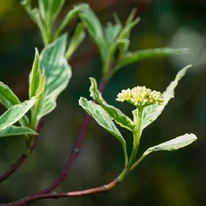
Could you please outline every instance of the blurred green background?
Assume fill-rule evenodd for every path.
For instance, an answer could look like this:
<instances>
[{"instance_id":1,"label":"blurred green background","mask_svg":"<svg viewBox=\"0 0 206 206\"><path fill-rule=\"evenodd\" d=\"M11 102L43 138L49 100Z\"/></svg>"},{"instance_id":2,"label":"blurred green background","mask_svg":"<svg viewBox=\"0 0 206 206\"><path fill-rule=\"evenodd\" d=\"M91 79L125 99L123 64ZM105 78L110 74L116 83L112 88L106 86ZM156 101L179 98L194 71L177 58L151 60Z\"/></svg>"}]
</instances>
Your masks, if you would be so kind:
<instances>
[{"instance_id":1,"label":"blurred green background","mask_svg":"<svg viewBox=\"0 0 206 206\"><path fill-rule=\"evenodd\" d=\"M206 126L206 86L205 82L206 76L206 1L194 0L154 0L87 0L100 19L103 25L112 18L112 14L116 12L124 22L132 8L137 6L141 21L132 32L131 41L131 50L162 47L191 48L191 54L167 58L151 59L126 67L113 77L103 95L108 102L122 109L126 114L130 114L132 108L125 104L119 103L115 101L117 93L126 88L131 88L138 85L144 85L153 89L164 91L166 87L174 78L178 70L187 64L193 64L193 67L182 80L176 90L176 98L172 100L158 120L144 131L141 142L140 154L149 147L185 133L196 133L198 141L186 148L173 152L163 152L155 153L146 158L134 172L118 187L106 194L99 194L86 197L51 200L43 200L33 203L34 206L72 205L77 206L86 205L95 206L115 205L124 206L128 205L149 206L204 206L206 201L205 189L206 177ZM80 96L88 97L89 82L88 77L92 76L99 80L101 68L100 60L95 46L88 36L84 42L70 62L73 68L73 77L68 87L59 98L58 106L54 112L46 117L40 140L34 152L18 171L0 186L0 203L9 202L16 200L45 188L57 178L64 166L71 151L85 115L84 111L78 106L78 100ZM24 11L18 0L0 0L0 80L9 85L21 100L27 99L28 77L34 56L34 46L41 50L43 46L38 29ZM68 191L79 190L102 185L109 182L118 175L123 166L123 159L121 146L116 139L99 127L96 123L92 122L89 128L80 154L66 180L55 191ZM24 138L20 137L0 138L0 171L1 175L20 156L24 148ZM65 6L59 18L59 22L77 0L66 1ZM131 150L132 139L130 133L120 130L129 142L128 146ZM75 22L68 27L68 31L72 32L76 25ZM4 108L0 106L0 111L4 112Z\"/></svg>"}]
</instances>

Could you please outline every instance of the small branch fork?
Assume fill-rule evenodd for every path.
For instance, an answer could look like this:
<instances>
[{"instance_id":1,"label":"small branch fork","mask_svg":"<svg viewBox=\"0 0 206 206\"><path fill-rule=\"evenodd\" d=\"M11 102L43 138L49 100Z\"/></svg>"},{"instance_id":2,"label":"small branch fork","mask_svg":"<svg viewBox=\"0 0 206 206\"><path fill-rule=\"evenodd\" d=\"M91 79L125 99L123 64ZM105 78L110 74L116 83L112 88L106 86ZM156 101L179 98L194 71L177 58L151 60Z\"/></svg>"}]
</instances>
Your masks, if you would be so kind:
<instances>
[{"instance_id":1,"label":"small branch fork","mask_svg":"<svg viewBox=\"0 0 206 206\"><path fill-rule=\"evenodd\" d=\"M27 154L22 154L20 158L7 170L4 174L0 176L0 185L3 182L15 172L22 164L33 151L38 141L39 137L39 133L40 133L43 127L43 117L39 122L38 127L37 125L36 133L37 131L38 135L35 135L34 138L33 143L29 149L29 153L26 155Z\"/></svg>"}]
</instances>

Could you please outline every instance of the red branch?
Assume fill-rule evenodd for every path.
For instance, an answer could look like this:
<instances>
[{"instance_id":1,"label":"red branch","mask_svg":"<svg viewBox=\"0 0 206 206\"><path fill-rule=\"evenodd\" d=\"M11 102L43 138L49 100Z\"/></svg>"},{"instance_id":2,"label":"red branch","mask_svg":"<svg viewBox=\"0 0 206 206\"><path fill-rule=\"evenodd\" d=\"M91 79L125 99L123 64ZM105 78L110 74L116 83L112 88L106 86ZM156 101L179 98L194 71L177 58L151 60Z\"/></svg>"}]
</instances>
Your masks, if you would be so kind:
<instances>
[{"instance_id":1,"label":"red branch","mask_svg":"<svg viewBox=\"0 0 206 206\"><path fill-rule=\"evenodd\" d=\"M56 192L45 194L39 194L32 196L28 196L24 198L21 200L11 203L1 204L1 206L24 206L28 204L29 203L42 199L56 199L60 198L77 197L84 196L99 193L103 193L108 191L112 189L117 186L120 183L117 178L110 183L106 185L98 187L85 190L70 192L64 192L54 193Z\"/></svg>"},{"instance_id":2,"label":"red branch","mask_svg":"<svg viewBox=\"0 0 206 206\"><path fill-rule=\"evenodd\" d=\"M70 156L66 164L66 165L62 171L61 175L53 182L50 186L36 194L44 194L48 193L52 191L59 185L60 185L63 180L67 177L68 173L69 172L71 167L72 167L73 163L77 157L80 151L81 146L85 136L87 130L92 118L88 115L85 116L87 117L85 117L79 134L74 147ZM99 91L102 92L105 88L106 87L108 82L104 80L100 83L99 87ZM34 197L36 195L35 193Z\"/></svg>"},{"instance_id":3,"label":"red branch","mask_svg":"<svg viewBox=\"0 0 206 206\"><path fill-rule=\"evenodd\" d=\"M34 138L33 143L29 149L29 153L28 155L22 154L20 158L7 170L4 174L0 176L0 185L3 182L15 172L23 163L27 158L33 151L36 145L39 138L39 135L35 135ZM42 118L39 122L39 123L37 127L36 132L39 134L43 126L43 120Z\"/></svg>"}]
</instances>

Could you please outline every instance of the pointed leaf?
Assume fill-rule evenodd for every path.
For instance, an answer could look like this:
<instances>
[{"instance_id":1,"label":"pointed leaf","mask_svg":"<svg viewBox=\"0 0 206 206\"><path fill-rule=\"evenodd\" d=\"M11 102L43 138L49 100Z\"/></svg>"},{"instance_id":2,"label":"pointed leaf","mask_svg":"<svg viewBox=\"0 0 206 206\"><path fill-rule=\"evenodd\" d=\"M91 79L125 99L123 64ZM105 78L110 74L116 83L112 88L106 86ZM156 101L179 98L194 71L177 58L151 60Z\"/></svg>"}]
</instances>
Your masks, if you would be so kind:
<instances>
[{"instance_id":1,"label":"pointed leaf","mask_svg":"<svg viewBox=\"0 0 206 206\"><path fill-rule=\"evenodd\" d=\"M100 52L102 62L105 63L108 57L109 53L109 49L104 36L102 26L99 20L95 14L91 9L87 9L83 11L85 12L80 13L79 15L85 27L88 31L92 38L95 42L97 45Z\"/></svg>"},{"instance_id":2,"label":"pointed leaf","mask_svg":"<svg viewBox=\"0 0 206 206\"><path fill-rule=\"evenodd\" d=\"M121 25L119 24L112 25L112 24L110 21L108 24L107 22L107 27L105 29L105 34L106 38L109 43L113 43L117 37L121 30Z\"/></svg>"},{"instance_id":3,"label":"pointed leaf","mask_svg":"<svg viewBox=\"0 0 206 206\"><path fill-rule=\"evenodd\" d=\"M42 36L44 44L46 45L48 44L47 40L47 36L46 33L45 28L42 21L39 9L36 8L34 9L31 8L31 1L25 0L21 2L21 3L24 8L24 9L31 18L37 25L38 26Z\"/></svg>"},{"instance_id":4,"label":"pointed leaf","mask_svg":"<svg viewBox=\"0 0 206 206\"><path fill-rule=\"evenodd\" d=\"M64 35L60 37L56 40L56 41L49 45L45 47L40 56L40 69L45 72L46 80L45 94L45 99L43 103L42 109L39 115L39 118L47 114L53 110L54 109L54 105L56 105L56 100L60 93L66 88L68 84L72 74L71 71L71 67L69 66L67 61L64 56L67 42L66 41L67 37L68 36ZM47 107L44 102L49 102L53 106L51 107Z\"/></svg>"},{"instance_id":5,"label":"pointed leaf","mask_svg":"<svg viewBox=\"0 0 206 206\"><path fill-rule=\"evenodd\" d=\"M179 81L185 74L187 70L187 69L191 67L191 65L189 65L180 70L176 76L175 80L171 82L169 86L167 87L166 91L162 94L164 99L164 102L160 105L154 104L145 108L143 111L142 129L143 129L149 125L156 120L159 115L161 114L165 107L168 103L170 99L174 97L174 91L176 87L177 86Z\"/></svg>"},{"instance_id":6,"label":"pointed leaf","mask_svg":"<svg viewBox=\"0 0 206 206\"><path fill-rule=\"evenodd\" d=\"M20 100L18 98L9 87L2 82L0 82L0 102L4 107L8 109L12 106L16 104L19 104L20 102Z\"/></svg>"},{"instance_id":7,"label":"pointed leaf","mask_svg":"<svg viewBox=\"0 0 206 206\"><path fill-rule=\"evenodd\" d=\"M129 39L132 28L140 21L140 18L139 17L137 18L133 21L126 23L125 26L119 35L119 37L117 38L122 39Z\"/></svg>"},{"instance_id":8,"label":"pointed leaf","mask_svg":"<svg viewBox=\"0 0 206 206\"><path fill-rule=\"evenodd\" d=\"M60 0L56 1L58 0L53 0L52 3L51 7L51 11L52 21L54 21L60 12L65 2L65 0Z\"/></svg>"},{"instance_id":9,"label":"pointed leaf","mask_svg":"<svg viewBox=\"0 0 206 206\"><path fill-rule=\"evenodd\" d=\"M134 124L132 120L122 112L118 109L108 104L107 103L103 98L99 90L98 91L96 80L94 78L90 78L91 83L90 90L90 96L99 103L102 107L114 121L122 127L127 129L131 131L134 129Z\"/></svg>"},{"instance_id":10,"label":"pointed leaf","mask_svg":"<svg viewBox=\"0 0 206 206\"><path fill-rule=\"evenodd\" d=\"M138 160L132 165L131 170L132 170L140 164L145 157L149 154L153 152L160 151L173 151L187 146L197 140L197 138L194 134L190 133L192 134L186 134L178 137L171 140L155 146L148 148Z\"/></svg>"},{"instance_id":11,"label":"pointed leaf","mask_svg":"<svg viewBox=\"0 0 206 206\"><path fill-rule=\"evenodd\" d=\"M113 122L111 118L103 108L95 103L91 101L89 101L85 98L81 97L79 101L80 106L82 106L82 107L89 115L95 119L98 124L106 130L113 135L122 143L124 143L124 139L119 131Z\"/></svg>"},{"instance_id":12,"label":"pointed leaf","mask_svg":"<svg viewBox=\"0 0 206 206\"><path fill-rule=\"evenodd\" d=\"M50 5L53 0L38 0L39 7L42 19L45 21L46 17L47 18L50 11L49 6L50 8Z\"/></svg>"},{"instance_id":13,"label":"pointed leaf","mask_svg":"<svg viewBox=\"0 0 206 206\"><path fill-rule=\"evenodd\" d=\"M31 72L29 76L29 97L31 98L37 94L36 92L39 85L40 77L40 69L39 54L37 49L35 49L35 56Z\"/></svg>"},{"instance_id":14,"label":"pointed leaf","mask_svg":"<svg viewBox=\"0 0 206 206\"><path fill-rule=\"evenodd\" d=\"M135 19L135 17L136 9L133 9L128 18L125 24L125 25L119 35L117 39L120 41L123 39L124 39L128 41L128 44L124 44L119 47L119 51L120 57L124 56L125 54L128 50L129 46L129 42L130 34L132 29L140 20L140 18L139 17Z\"/></svg>"},{"instance_id":15,"label":"pointed leaf","mask_svg":"<svg viewBox=\"0 0 206 206\"><path fill-rule=\"evenodd\" d=\"M44 101L44 96L45 90L46 78L44 72L44 71L39 75L41 75L40 78L38 87L36 91L36 94L39 94L36 101L35 105L32 107L31 112L32 110L31 119L31 128L35 129L39 120L40 120L41 116L39 116L39 114L41 111L42 106Z\"/></svg>"},{"instance_id":16,"label":"pointed leaf","mask_svg":"<svg viewBox=\"0 0 206 206\"><path fill-rule=\"evenodd\" d=\"M46 22L46 21L49 22L54 22L57 16L61 10L65 1L66 0L40 0L38 1L41 15L42 19Z\"/></svg>"},{"instance_id":17,"label":"pointed leaf","mask_svg":"<svg viewBox=\"0 0 206 206\"><path fill-rule=\"evenodd\" d=\"M95 119L98 124L114 136L119 140L122 146L124 154L125 162L125 168L127 165L128 161L128 157L126 143L123 137L113 122L111 118L103 108L95 103L91 101L89 101L85 98L81 97L79 101L79 105L92 117Z\"/></svg>"},{"instance_id":18,"label":"pointed leaf","mask_svg":"<svg viewBox=\"0 0 206 206\"><path fill-rule=\"evenodd\" d=\"M187 49L181 49L163 48L158 48L156 49L150 49L142 50L134 52L128 52L124 57L120 59L116 66L114 67L113 74L119 70L121 68L129 64L131 64L145 59L157 57L162 57L172 55L176 55L181 54L188 53L189 50Z\"/></svg>"},{"instance_id":19,"label":"pointed leaf","mask_svg":"<svg viewBox=\"0 0 206 206\"><path fill-rule=\"evenodd\" d=\"M84 27L82 23L79 23L76 28L74 33L70 41L67 51L65 55L67 60L69 60L70 59L72 55L76 50L84 39L85 38L85 34Z\"/></svg>"},{"instance_id":20,"label":"pointed leaf","mask_svg":"<svg viewBox=\"0 0 206 206\"><path fill-rule=\"evenodd\" d=\"M14 126L10 126L5 129L0 131L0 137L12 136L23 135L37 135L37 133L33 130L27 127Z\"/></svg>"},{"instance_id":21,"label":"pointed leaf","mask_svg":"<svg viewBox=\"0 0 206 206\"><path fill-rule=\"evenodd\" d=\"M197 140L197 137L195 135L191 133L192 134L186 134L178 137L171 140L155 146L151 147L146 150L144 154L147 155L152 152L161 151L171 151L179 149L185 147L190 144Z\"/></svg>"},{"instance_id":22,"label":"pointed leaf","mask_svg":"<svg viewBox=\"0 0 206 206\"><path fill-rule=\"evenodd\" d=\"M84 3L80 4L76 6L71 10L67 13L62 22L57 30L55 34L55 38L59 37L68 24L82 12L87 9L88 9L88 4L82 4Z\"/></svg>"},{"instance_id":23,"label":"pointed leaf","mask_svg":"<svg viewBox=\"0 0 206 206\"><path fill-rule=\"evenodd\" d=\"M17 104L20 104L21 103L19 99L18 98L9 87L2 82L0 82L0 103L7 109L8 109ZM25 126L29 124L29 119L26 115L21 119L19 121L22 126Z\"/></svg>"},{"instance_id":24,"label":"pointed leaf","mask_svg":"<svg viewBox=\"0 0 206 206\"><path fill-rule=\"evenodd\" d=\"M9 109L2 115L0 117L0 131L3 130L12 125L21 119L25 114L34 104L36 100L36 98L32 98L31 100L23 102L23 103L16 105L13 106Z\"/></svg>"}]
</instances>

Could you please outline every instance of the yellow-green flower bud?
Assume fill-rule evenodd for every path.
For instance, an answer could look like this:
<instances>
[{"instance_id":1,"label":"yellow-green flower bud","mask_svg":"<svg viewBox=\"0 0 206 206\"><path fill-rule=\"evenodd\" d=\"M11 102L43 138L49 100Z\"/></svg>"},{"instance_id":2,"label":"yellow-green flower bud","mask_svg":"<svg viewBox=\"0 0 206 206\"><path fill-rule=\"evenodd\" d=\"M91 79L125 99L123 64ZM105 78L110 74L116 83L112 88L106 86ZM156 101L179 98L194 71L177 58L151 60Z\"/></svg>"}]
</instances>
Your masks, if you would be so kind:
<instances>
[{"instance_id":1,"label":"yellow-green flower bud","mask_svg":"<svg viewBox=\"0 0 206 206\"><path fill-rule=\"evenodd\" d=\"M144 86L143 87L137 86L132 89L122 90L122 92L117 95L117 99L115 100L122 102L126 101L136 106L147 106L153 104L161 104L164 100L160 92L153 90L149 89Z\"/></svg>"}]
</instances>

